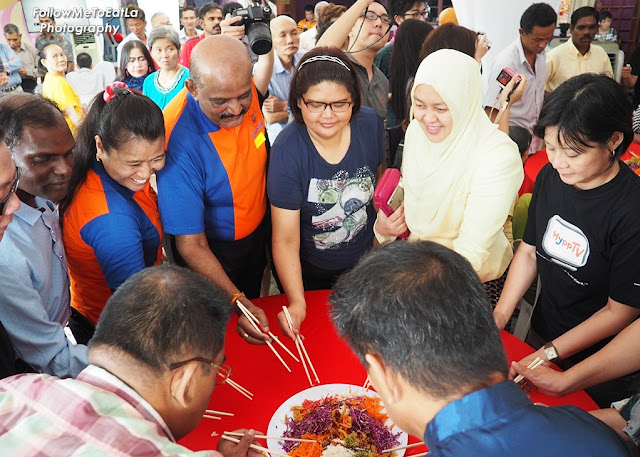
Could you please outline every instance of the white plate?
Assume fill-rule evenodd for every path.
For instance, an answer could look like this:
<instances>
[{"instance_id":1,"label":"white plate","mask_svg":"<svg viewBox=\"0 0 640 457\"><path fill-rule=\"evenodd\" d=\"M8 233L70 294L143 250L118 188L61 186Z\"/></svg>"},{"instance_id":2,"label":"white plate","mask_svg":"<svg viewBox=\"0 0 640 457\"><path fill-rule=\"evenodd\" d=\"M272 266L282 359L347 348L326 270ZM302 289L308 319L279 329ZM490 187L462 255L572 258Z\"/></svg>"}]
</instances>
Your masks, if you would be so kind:
<instances>
[{"instance_id":1,"label":"white plate","mask_svg":"<svg viewBox=\"0 0 640 457\"><path fill-rule=\"evenodd\" d=\"M303 400L319 400L331 395L348 396L364 395L365 391L361 386L346 384L327 384L309 388L294 395L287 400L276 410L269 423L267 431L267 436L276 436L281 437L286 430L285 417L290 417L293 415L291 407L302 405ZM406 445L408 441L408 435L393 424L389 418L386 423L394 434L400 432L402 434L398 437L399 445ZM277 440L269 439L266 446L271 450L286 453ZM370 390L366 392L367 396L378 397L378 393ZM396 452L397 457L403 457L406 450L401 450Z\"/></svg>"}]
</instances>

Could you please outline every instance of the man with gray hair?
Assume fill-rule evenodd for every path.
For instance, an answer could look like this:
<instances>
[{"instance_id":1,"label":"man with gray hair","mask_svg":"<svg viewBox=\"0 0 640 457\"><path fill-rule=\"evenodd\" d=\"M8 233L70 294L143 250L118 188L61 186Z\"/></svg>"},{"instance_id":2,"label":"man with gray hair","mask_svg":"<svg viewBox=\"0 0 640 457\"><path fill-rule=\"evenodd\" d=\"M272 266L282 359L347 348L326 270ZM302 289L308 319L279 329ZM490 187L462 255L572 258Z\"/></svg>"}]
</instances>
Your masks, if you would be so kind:
<instances>
[{"instance_id":1,"label":"man with gray hair","mask_svg":"<svg viewBox=\"0 0 640 457\"><path fill-rule=\"evenodd\" d=\"M323 0L316 3L314 8L315 24L312 28L301 33L300 36L300 50L305 52L315 47L316 43L316 39L318 31L318 26L320 18L322 11L329 3Z\"/></svg>"},{"instance_id":2,"label":"man with gray hair","mask_svg":"<svg viewBox=\"0 0 640 457\"><path fill-rule=\"evenodd\" d=\"M22 35L15 24L6 24L3 29L5 38L10 47L17 55L22 65L18 72L22 80L21 86L24 92L33 93L37 85L37 79L40 75L38 67L39 56L36 47L27 39L23 40Z\"/></svg>"},{"instance_id":3,"label":"man with gray hair","mask_svg":"<svg viewBox=\"0 0 640 457\"><path fill-rule=\"evenodd\" d=\"M160 11L158 12L157 12L151 17L151 21L152 29L154 29L161 26L172 26L171 21L169 17L166 13Z\"/></svg>"},{"instance_id":4,"label":"man with gray hair","mask_svg":"<svg viewBox=\"0 0 640 457\"><path fill-rule=\"evenodd\" d=\"M371 251L359 264L339 278L329 298L335 326L363 362L372 385L380 396L392 421L409 434L423 438L432 456L504 457L517 455L521 457L609 457L630 455L623 441L610 428L574 406L548 407L534 405L517 384L507 378L507 363L499 332L494 322L488 297L477 275L468 261L454 251L434 242L424 242L393 243Z\"/></svg>"}]
</instances>

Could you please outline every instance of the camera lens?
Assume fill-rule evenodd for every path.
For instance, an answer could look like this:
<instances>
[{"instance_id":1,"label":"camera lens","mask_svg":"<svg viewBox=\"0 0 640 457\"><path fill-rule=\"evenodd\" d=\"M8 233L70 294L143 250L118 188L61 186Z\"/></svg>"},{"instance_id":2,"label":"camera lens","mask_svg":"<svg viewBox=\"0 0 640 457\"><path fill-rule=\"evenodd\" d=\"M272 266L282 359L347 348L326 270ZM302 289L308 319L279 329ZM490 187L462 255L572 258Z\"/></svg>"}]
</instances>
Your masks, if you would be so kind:
<instances>
[{"instance_id":1,"label":"camera lens","mask_svg":"<svg viewBox=\"0 0 640 457\"><path fill-rule=\"evenodd\" d=\"M254 22L248 28L247 35L251 49L257 55L263 55L268 53L272 47L271 34L269 26L267 24L260 22Z\"/></svg>"}]
</instances>

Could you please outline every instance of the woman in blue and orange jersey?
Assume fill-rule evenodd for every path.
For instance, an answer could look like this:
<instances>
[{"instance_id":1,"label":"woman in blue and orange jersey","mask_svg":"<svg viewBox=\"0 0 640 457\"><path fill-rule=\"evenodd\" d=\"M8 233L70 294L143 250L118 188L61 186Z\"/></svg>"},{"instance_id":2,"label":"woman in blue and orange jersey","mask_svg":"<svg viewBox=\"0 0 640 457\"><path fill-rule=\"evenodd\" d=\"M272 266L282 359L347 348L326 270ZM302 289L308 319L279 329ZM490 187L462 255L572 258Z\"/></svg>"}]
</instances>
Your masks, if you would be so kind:
<instances>
[{"instance_id":1,"label":"woman in blue and orange jersey","mask_svg":"<svg viewBox=\"0 0 640 457\"><path fill-rule=\"evenodd\" d=\"M151 99L132 91L122 82L114 82L94 99L85 121L78 130L74 170L68 196L61 204L60 211L63 223L63 240L67 254L71 288L72 315L69 324L79 343L86 343L91 338L98 319L109 297L127 278L144 268L159 263L161 259L162 232L155 193L150 184L151 175L161 169L165 162L163 113Z\"/></svg>"}]
</instances>

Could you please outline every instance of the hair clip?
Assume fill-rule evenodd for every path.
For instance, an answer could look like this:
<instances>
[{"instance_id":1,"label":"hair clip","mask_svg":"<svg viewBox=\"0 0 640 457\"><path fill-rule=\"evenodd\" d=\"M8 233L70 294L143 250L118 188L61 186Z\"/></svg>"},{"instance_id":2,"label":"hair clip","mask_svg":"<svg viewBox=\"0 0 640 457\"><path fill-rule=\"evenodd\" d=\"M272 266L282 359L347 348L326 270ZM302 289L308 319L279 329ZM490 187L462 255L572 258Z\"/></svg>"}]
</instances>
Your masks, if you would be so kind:
<instances>
[{"instance_id":1,"label":"hair clip","mask_svg":"<svg viewBox=\"0 0 640 457\"><path fill-rule=\"evenodd\" d=\"M351 71L347 64L343 60L339 58L334 56L322 55L318 55L309 58L300 64L297 71L299 71L308 63L319 61L327 61L336 63L342 66L349 71Z\"/></svg>"},{"instance_id":2,"label":"hair clip","mask_svg":"<svg viewBox=\"0 0 640 457\"><path fill-rule=\"evenodd\" d=\"M124 93L129 93L129 87L123 82L119 81L115 81L107 85L103 94L103 100L107 103L112 100L115 95L114 89L125 89Z\"/></svg>"}]
</instances>

